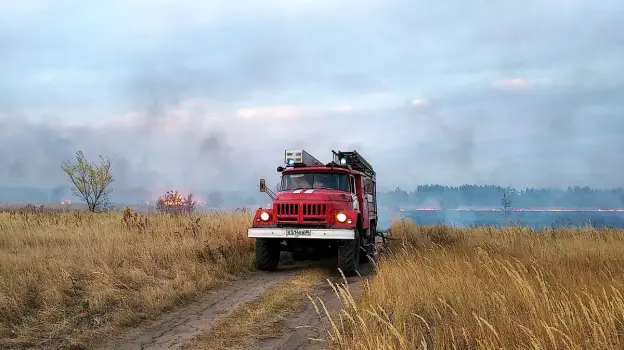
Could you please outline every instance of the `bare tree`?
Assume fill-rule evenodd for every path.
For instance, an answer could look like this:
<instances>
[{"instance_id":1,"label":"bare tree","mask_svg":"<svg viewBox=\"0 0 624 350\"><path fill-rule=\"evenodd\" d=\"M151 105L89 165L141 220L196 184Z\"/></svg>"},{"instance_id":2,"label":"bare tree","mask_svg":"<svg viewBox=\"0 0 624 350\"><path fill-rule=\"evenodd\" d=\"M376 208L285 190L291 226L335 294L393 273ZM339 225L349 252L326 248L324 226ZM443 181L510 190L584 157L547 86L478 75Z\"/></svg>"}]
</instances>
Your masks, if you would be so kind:
<instances>
[{"instance_id":1,"label":"bare tree","mask_svg":"<svg viewBox=\"0 0 624 350\"><path fill-rule=\"evenodd\" d=\"M86 202L89 211L93 212L108 209L109 203L108 196L112 190L108 187L114 180L111 173L111 160L100 156L101 161L100 164L90 163L86 160L82 151L76 152L76 163L64 162L61 167L63 171L67 174L69 181L73 184L72 193Z\"/></svg>"},{"instance_id":2,"label":"bare tree","mask_svg":"<svg viewBox=\"0 0 624 350\"><path fill-rule=\"evenodd\" d=\"M509 208L510 208L512 203L511 200L506 197L506 193L504 193L504 195L502 199L501 198L501 203L505 212L507 212Z\"/></svg>"}]
</instances>

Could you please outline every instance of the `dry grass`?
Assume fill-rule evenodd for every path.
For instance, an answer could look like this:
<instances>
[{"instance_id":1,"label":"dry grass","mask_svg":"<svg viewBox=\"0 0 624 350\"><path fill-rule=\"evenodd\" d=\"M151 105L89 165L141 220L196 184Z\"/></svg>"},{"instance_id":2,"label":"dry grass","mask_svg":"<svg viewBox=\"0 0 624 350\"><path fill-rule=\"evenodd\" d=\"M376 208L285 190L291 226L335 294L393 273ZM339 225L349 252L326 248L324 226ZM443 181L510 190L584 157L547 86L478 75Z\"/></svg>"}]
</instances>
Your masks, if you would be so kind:
<instances>
[{"instance_id":1,"label":"dry grass","mask_svg":"<svg viewBox=\"0 0 624 350\"><path fill-rule=\"evenodd\" d=\"M219 349L251 349L260 341L276 337L285 331L287 317L299 312L305 308L305 300L303 296L310 293L327 275L327 271L323 269L311 269L298 272L284 282L280 283L268 290L260 297L237 308L230 315L219 320L215 326L197 338L185 348L190 350Z\"/></svg>"},{"instance_id":2,"label":"dry grass","mask_svg":"<svg viewBox=\"0 0 624 350\"><path fill-rule=\"evenodd\" d=\"M187 301L225 280L233 278L253 269L253 241L246 238L246 228L253 218L248 214L224 214L216 213L173 216L162 214L123 218L123 213L93 214L82 212L0 212L0 348L22 348L26 347L49 348L87 348L103 337L124 327L135 325L142 319L150 318Z\"/></svg>"},{"instance_id":3,"label":"dry grass","mask_svg":"<svg viewBox=\"0 0 624 350\"><path fill-rule=\"evenodd\" d=\"M443 227L423 228L408 222L395 222L392 228L393 235L403 241L394 246L392 253L380 260L378 273L370 279L360 300L346 299L339 314L333 317L335 326L330 332L336 349L473 349L624 349L624 230L566 229L542 232L521 228L496 229L492 228L458 229ZM349 294L343 285L340 293Z\"/></svg>"},{"instance_id":4,"label":"dry grass","mask_svg":"<svg viewBox=\"0 0 624 350\"><path fill-rule=\"evenodd\" d=\"M344 308L334 317L330 333L335 349L415 349L419 348L452 349L482 348L489 349L615 349L624 347L624 230L568 229L540 232L522 228L496 229L483 228L457 229L446 227L423 228L400 220L392 226L393 236L401 240L379 261L379 271L365 285L362 298L356 301L350 298L346 286L336 286ZM104 337L190 300L224 280L238 277L253 269L253 240L246 239L246 228L252 217L248 214L227 214L213 213L176 216L152 214L143 217L125 216L121 213L97 214L74 212L32 210L0 212L0 348L89 348ZM242 335L253 334L266 336L281 329L284 316L291 314L301 306L296 303L318 280L309 278L315 271L306 271L224 318L209 333L201 348L227 348L239 343Z\"/></svg>"}]
</instances>

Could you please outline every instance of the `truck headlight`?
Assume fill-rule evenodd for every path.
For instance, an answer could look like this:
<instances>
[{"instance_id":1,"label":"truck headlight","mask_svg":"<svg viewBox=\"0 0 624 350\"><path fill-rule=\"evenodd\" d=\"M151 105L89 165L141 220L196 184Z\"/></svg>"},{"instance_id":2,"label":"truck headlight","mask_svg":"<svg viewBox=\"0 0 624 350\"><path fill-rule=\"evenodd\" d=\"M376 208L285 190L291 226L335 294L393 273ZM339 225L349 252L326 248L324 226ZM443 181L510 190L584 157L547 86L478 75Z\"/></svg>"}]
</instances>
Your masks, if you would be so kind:
<instances>
[{"instance_id":1,"label":"truck headlight","mask_svg":"<svg viewBox=\"0 0 624 350\"><path fill-rule=\"evenodd\" d=\"M269 213L265 212L262 212L260 215L261 220L266 221L268 221L270 217Z\"/></svg>"},{"instance_id":2,"label":"truck headlight","mask_svg":"<svg viewBox=\"0 0 624 350\"><path fill-rule=\"evenodd\" d=\"M346 214L342 213L338 213L336 216L336 218L339 222L344 223L347 219L347 218Z\"/></svg>"}]
</instances>

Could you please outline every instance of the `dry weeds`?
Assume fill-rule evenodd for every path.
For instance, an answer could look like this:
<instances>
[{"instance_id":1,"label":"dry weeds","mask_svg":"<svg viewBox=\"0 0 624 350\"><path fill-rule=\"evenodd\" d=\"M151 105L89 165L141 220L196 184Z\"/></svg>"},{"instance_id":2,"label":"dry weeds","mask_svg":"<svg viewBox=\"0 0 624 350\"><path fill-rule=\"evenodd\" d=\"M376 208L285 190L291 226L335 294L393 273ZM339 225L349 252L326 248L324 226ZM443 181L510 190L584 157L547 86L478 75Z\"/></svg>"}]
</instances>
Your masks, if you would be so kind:
<instances>
[{"instance_id":1,"label":"dry weeds","mask_svg":"<svg viewBox=\"0 0 624 350\"><path fill-rule=\"evenodd\" d=\"M533 349L624 348L624 230L567 229L539 232L524 228L495 229L491 228L459 229L447 227L419 227L401 220L392 226L393 236L401 240L379 261L379 271L366 283L363 297L357 301L350 297L345 285L334 285L343 302L343 309L334 318L329 334L336 349L486 348ZM104 337L182 304L225 280L237 277L253 269L253 241L246 238L245 230L251 219L250 214L226 214L216 213L173 216L165 214L136 215L126 213L94 214L76 212L26 210L0 213L0 348L88 348ZM288 313L293 306L283 301L296 300L282 293L306 289L310 285L302 284L264 297L237 311L220 324L231 331L237 325L250 332L254 331L254 319L260 324L271 323L273 314Z\"/></svg>"},{"instance_id":2,"label":"dry weeds","mask_svg":"<svg viewBox=\"0 0 624 350\"><path fill-rule=\"evenodd\" d=\"M135 215L119 213L94 214L78 211L71 212L27 210L0 212L0 348L82 348L89 347L105 336L146 318L150 318L181 304L218 285L221 281L237 277L253 269L253 241L246 238L246 228L252 218L249 214L229 214L215 213L174 216L163 214Z\"/></svg>"},{"instance_id":3,"label":"dry weeds","mask_svg":"<svg viewBox=\"0 0 624 350\"><path fill-rule=\"evenodd\" d=\"M488 228L460 229L445 227L424 228L405 221L393 223L392 233L403 241L394 246L391 253L380 260L378 273L370 279L360 300L350 299L347 286L336 286L342 295L343 307L339 314L333 316L334 326L329 332L336 349L473 349L615 349L624 347L624 230L567 229L539 232L520 227L501 229Z\"/></svg>"}]
</instances>

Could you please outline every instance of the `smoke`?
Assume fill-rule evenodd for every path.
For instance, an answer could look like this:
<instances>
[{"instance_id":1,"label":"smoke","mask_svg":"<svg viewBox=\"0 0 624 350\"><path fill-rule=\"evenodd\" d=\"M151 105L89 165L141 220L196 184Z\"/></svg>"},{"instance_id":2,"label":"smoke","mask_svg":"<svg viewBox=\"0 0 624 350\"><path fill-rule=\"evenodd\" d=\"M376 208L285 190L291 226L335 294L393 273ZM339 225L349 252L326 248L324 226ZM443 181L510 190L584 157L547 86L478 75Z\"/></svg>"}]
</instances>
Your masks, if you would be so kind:
<instances>
[{"instance_id":1,"label":"smoke","mask_svg":"<svg viewBox=\"0 0 624 350\"><path fill-rule=\"evenodd\" d=\"M216 133L212 132L200 141L200 153L210 156L209 155L214 152L218 152L223 146L223 135Z\"/></svg>"},{"instance_id":2,"label":"smoke","mask_svg":"<svg viewBox=\"0 0 624 350\"><path fill-rule=\"evenodd\" d=\"M134 2L122 16L116 7L121 3L83 4L66 12L67 3L48 7L47 11L29 11L27 6L0 21L0 155L6 165L0 169L0 186L28 186L52 188L68 184L59 167L81 149L91 161L102 155L112 157L116 193L139 188L242 190L255 191L258 177L277 183L276 166L282 164L284 148L306 148L323 162L331 160L331 150L357 149L376 167L380 188L412 188L421 183L463 184L467 183L546 187L585 184L597 187L621 186L624 139L624 83L620 61L624 54L624 25L620 19L624 6L603 0L595 4L591 19L585 15L591 6L552 1L536 12L533 1L521 6L510 2L497 3L494 8L448 0L427 9L412 1L366 1L356 15L342 15L351 5L319 1L303 5L270 2L262 10L243 2L209 8L188 2L147 7L142 1ZM417 99L423 103L405 103Z\"/></svg>"}]
</instances>

